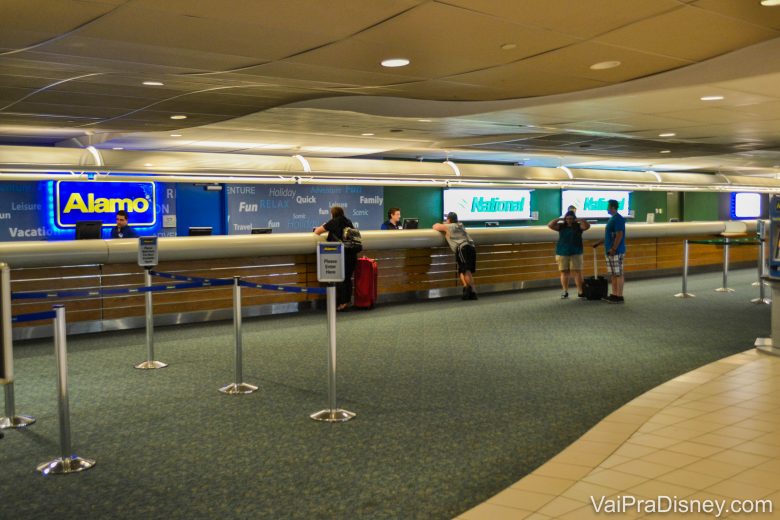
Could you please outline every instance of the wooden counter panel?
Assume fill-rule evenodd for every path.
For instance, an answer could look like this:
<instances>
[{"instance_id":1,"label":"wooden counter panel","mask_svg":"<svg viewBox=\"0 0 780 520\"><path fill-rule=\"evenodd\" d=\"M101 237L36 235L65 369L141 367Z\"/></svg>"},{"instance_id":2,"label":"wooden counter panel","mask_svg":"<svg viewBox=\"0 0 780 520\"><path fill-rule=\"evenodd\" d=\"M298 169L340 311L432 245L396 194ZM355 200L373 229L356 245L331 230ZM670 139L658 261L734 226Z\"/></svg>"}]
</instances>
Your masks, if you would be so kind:
<instances>
[{"instance_id":1,"label":"wooden counter panel","mask_svg":"<svg viewBox=\"0 0 780 520\"><path fill-rule=\"evenodd\" d=\"M376 259L379 267L379 294L387 294L459 287L454 255L448 246L431 248L364 251L361 255ZM312 254L163 263L155 270L195 277L229 279L236 275L254 283L320 287L316 274L316 256ZM555 242L552 234L549 242L521 244L496 244L477 247L476 283L484 285L543 280L556 280L559 275L555 258ZM103 266L90 265L56 268L17 269L12 271L12 291L50 291L54 290L137 287L143 285L143 270L134 264L111 264ZM628 238L625 265L626 272L682 268L683 238L633 239ZM232 287L207 287L167 292L154 293L154 313L161 314L228 309L232 307ZM69 321L112 319L144 316L144 296L139 294L64 300ZM291 293L242 288L242 302L244 306L298 302L323 298L319 294ZM720 265L722 261L722 246L692 244L690 248L690 266ZM13 300L13 314L46 311L60 300ZM756 261L757 246L735 246L730 248L730 261L735 262ZM588 277L593 273L592 239L585 243L583 274ZM598 272L603 275L606 270L603 246L597 250ZM184 282L154 277L153 284L175 284ZM706 239L714 237L696 236L689 239Z\"/></svg>"}]
</instances>

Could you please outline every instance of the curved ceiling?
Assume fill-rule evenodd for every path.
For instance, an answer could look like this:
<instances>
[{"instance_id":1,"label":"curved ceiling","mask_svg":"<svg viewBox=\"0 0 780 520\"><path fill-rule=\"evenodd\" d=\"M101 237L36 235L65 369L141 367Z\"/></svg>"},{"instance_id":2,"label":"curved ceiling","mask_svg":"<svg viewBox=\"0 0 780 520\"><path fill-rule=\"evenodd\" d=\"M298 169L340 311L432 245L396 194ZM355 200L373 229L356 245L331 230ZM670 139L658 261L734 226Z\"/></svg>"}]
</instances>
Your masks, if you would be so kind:
<instances>
[{"instance_id":1,"label":"curved ceiling","mask_svg":"<svg viewBox=\"0 0 780 520\"><path fill-rule=\"evenodd\" d=\"M764 8L755 0L418 0L295 0L252 1L242 0L4 0L0 36L0 144L54 144L70 138L103 146L259 153L293 149L314 155L424 157L455 156L477 160L517 161L523 153L588 156L642 156L668 149L682 157L721 155L734 152L734 145L759 142L762 149L774 147L767 112L742 111L739 104L724 107L721 115L678 104L660 115L617 104L552 105L552 100L567 93L593 94L696 65L705 67L713 58L780 37L780 8ZM353 114L349 101L355 97L422 99L412 120ZM433 102L494 102L511 99L512 106L434 122L416 121L432 111ZM762 94L737 88L744 98L753 93L750 104L779 103L773 79ZM666 144L658 141L659 129L699 128ZM404 56L412 61L406 68L382 68L381 59ZM747 120L755 122L749 132L733 135L733 124ZM619 68L591 70L593 63L619 60ZM184 140L171 142L170 131L190 131ZM187 114L187 120L171 120L174 114ZM707 128L726 124L722 133ZM335 97L336 105L317 105ZM770 154L760 165L777 160ZM142 85L145 80L164 85Z\"/></svg>"}]
</instances>

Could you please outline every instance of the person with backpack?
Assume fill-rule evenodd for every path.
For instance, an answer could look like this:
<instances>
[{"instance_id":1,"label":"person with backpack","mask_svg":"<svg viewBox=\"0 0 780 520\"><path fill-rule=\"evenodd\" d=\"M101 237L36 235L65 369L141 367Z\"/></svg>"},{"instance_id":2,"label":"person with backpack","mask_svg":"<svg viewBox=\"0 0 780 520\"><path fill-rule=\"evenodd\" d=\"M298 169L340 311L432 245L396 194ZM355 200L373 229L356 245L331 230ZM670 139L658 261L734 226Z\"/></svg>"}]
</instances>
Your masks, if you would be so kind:
<instances>
[{"instance_id":1,"label":"person with backpack","mask_svg":"<svg viewBox=\"0 0 780 520\"><path fill-rule=\"evenodd\" d=\"M314 233L318 235L328 232L327 242L344 242L344 258L345 264L344 269L345 277L343 282L336 284L337 290L337 310L342 311L347 309L351 303L353 290L352 279L357 261L357 255L362 249L359 233L350 219L345 216L343 207L335 206L330 208L331 218L328 222L314 229Z\"/></svg>"},{"instance_id":2,"label":"person with backpack","mask_svg":"<svg viewBox=\"0 0 780 520\"><path fill-rule=\"evenodd\" d=\"M437 223L433 225L433 229L444 234L445 238L455 255L459 276L463 286L463 300L477 300L476 286L473 278L473 274L476 270L476 250L473 242L466 231L462 223L458 222L458 217L455 212L451 212L447 215L445 223Z\"/></svg>"}]
</instances>

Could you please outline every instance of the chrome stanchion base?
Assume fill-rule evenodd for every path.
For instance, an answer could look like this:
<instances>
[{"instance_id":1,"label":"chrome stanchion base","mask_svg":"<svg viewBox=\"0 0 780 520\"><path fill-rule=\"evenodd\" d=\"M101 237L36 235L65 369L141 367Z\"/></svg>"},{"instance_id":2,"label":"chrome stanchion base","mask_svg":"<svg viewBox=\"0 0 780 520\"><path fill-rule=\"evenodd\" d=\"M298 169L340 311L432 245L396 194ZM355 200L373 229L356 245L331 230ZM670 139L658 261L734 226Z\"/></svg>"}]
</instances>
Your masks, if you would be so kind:
<instances>
[{"instance_id":1,"label":"chrome stanchion base","mask_svg":"<svg viewBox=\"0 0 780 520\"><path fill-rule=\"evenodd\" d=\"M716 292L726 292L730 293L731 292L735 292L735 289L725 287L721 287L714 290Z\"/></svg>"},{"instance_id":2,"label":"chrome stanchion base","mask_svg":"<svg viewBox=\"0 0 780 520\"><path fill-rule=\"evenodd\" d=\"M773 301L769 298L764 297L766 298L756 298L751 300L751 303L756 304L761 304L770 305Z\"/></svg>"},{"instance_id":3,"label":"chrome stanchion base","mask_svg":"<svg viewBox=\"0 0 780 520\"><path fill-rule=\"evenodd\" d=\"M7 417L3 416L5 417L0 417L0 429L19 428L23 428L28 426L36 422L36 419L30 416L19 416Z\"/></svg>"},{"instance_id":4,"label":"chrome stanchion base","mask_svg":"<svg viewBox=\"0 0 780 520\"><path fill-rule=\"evenodd\" d=\"M341 409L326 409L310 415L310 418L314 420L326 422L345 422L353 419L356 415L355 413Z\"/></svg>"},{"instance_id":5,"label":"chrome stanchion base","mask_svg":"<svg viewBox=\"0 0 780 520\"><path fill-rule=\"evenodd\" d=\"M257 386L245 383L232 383L219 389L219 391L225 394L232 395L250 394L258 390Z\"/></svg>"},{"instance_id":6,"label":"chrome stanchion base","mask_svg":"<svg viewBox=\"0 0 780 520\"><path fill-rule=\"evenodd\" d=\"M674 297L679 298L695 298L695 295L691 293L685 293L681 292L674 295Z\"/></svg>"},{"instance_id":7,"label":"chrome stanchion base","mask_svg":"<svg viewBox=\"0 0 780 520\"><path fill-rule=\"evenodd\" d=\"M57 474L65 474L83 471L92 468L97 461L89 459L85 459L74 455L69 458L58 458L51 461L40 464L35 469L44 475Z\"/></svg>"},{"instance_id":8,"label":"chrome stanchion base","mask_svg":"<svg viewBox=\"0 0 780 520\"><path fill-rule=\"evenodd\" d=\"M157 361L146 361L134 366L134 368L139 369L156 369L163 368L168 366L168 364L163 362Z\"/></svg>"},{"instance_id":9,"label":"chrome stanchion base","mask_svg":"<svg viewBox=\"0 0 780 520\"><path fill-rule=\"evenodd\" d=\"M754 345L758 351L771 355L780 356L780 349L773 346L772 338L757 338Z\"/></svg>"},{"instance_id":10,"label":"chrome stanchion base","mask_svg":"<svg viewBox=\"0 0 780 520\"><path fill-rule=\"evenodd\" d=\"M751 286L755 287L759 287L760 286L759 282L756 281L751 284ZM769 283L767 282L763 282L764 286L769 286Z\"/></svg>"}]
</instances>

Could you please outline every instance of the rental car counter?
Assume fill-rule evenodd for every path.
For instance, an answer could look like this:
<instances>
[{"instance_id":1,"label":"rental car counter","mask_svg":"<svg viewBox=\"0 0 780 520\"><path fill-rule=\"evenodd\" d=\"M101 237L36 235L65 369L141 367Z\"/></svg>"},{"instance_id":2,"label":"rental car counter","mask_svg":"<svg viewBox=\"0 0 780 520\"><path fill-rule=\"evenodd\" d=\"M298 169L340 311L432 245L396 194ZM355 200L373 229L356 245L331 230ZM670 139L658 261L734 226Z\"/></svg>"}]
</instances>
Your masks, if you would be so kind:
<instances>
[{"instance_id":1,"label":"rental car counter","mask_svg":"<svg viewBox=\"0 0 780 520\"><path fill-rule=\"evenodd\" d=\"M285 284L307 287L317 286L315 244L325 239L310 233L159 238L159 272L206 278L231 278L235 275L254 283ZM137 266L138 239L88 240L65 242L0 242L0 261L11 266L11 288L13 292L81 290L140 287L144 282L143 269ZM453 255L441 234L429 229L393 231L363 231L363 254L377 260L379 267L379 302L445 297L459 294L459 283ZM544 226L508 228L470 228L478 253L476 280L481 293L558 285L558 273L554 255L557 234ZM681 273L684 240L717 236L725 230L726 222L696 222L690 223L628 224L625 268L630 278ZM53 303L65 303L70 334L144 327L144 295L143 294L96 295L48 299L13 300L13 315L50 310ZM202 287L154 294L155 323L161 325L231 318L232 294L231 287ZM244 316L293 312L317 305L321 295L247 289L243 295ZM691 245L688 265L694 268L718 270L723 260L721 247ZM50 336L52 326L45 322L28 322L14 326L15 338ZM757 246L745 246L731 250L732 266L756 266ZM589 245L603 237L604 225L594 225L585 235L585 274L593 270ZM598 257L600 273L606 272L602 249ZM153 284L171 283L170 279L154 277ZM748 235L755 233L756 223L748 222ZM776 255L777 265L780 270L780 256Z\"/></svg>"}]
</instances>

